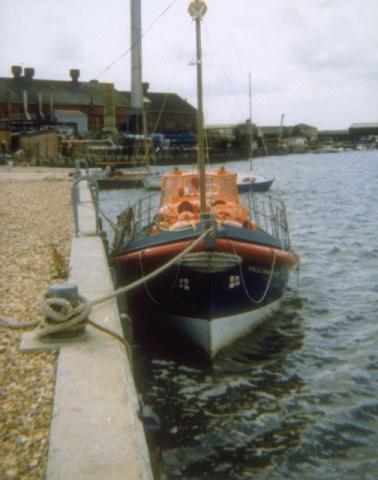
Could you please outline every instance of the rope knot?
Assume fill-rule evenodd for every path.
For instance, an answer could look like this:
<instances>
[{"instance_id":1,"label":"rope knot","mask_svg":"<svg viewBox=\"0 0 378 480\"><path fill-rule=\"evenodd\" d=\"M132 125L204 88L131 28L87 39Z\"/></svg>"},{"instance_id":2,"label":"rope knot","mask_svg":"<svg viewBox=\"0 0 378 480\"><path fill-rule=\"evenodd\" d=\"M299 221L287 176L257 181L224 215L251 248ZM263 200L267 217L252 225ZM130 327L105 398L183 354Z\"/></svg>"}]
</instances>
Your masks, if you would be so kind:
<instances>
[{"instance_id":1,"label":"rope knot","mask_svg":"<svg viewBox=\"0 0 378 480\"><path fill-rule=\"evenodd\" d=\"M55 296L51 296L47 293L41 297L44 318L38 328L37 334L39 337L64 338L72 337L80 334L84 332L85 328L91 308L90 301L79 295L74 301L70 301L64 298Z\"/></svg>"}]
</instances>

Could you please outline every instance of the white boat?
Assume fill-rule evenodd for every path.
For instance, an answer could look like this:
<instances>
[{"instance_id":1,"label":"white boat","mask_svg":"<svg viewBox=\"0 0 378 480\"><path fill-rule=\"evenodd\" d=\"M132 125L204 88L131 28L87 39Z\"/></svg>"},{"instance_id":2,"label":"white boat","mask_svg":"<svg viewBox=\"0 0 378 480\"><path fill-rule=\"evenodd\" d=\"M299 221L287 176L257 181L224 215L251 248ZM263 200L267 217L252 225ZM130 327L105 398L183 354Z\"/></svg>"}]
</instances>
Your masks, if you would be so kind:
<instances>
[{"instance_id":1,"label":"white boat","mask_svg":"<svg viewBox=\"0 0 378 480\"><path fill-rule=\"evenodd\" d=\"M248 171L244 172L237 172L237 186L239 193L243 193L248 191L259 192L265 192L269 190L271 186L274 181L274 177L268 178L264 177L260 175L256 175L253 171Z\"/></svg>"},{"instance_id":2,"label":"white boat","mask_svg":"<svg viewBox=\"0 0 378 480\"><path fill-rule=\"evenodd\" d=\"M143 180L143 187L148 190L159 190L161 189L161 185L162 175L158 173L157 174L153 174L146 176Z\"/></svg>"}]
</instances>

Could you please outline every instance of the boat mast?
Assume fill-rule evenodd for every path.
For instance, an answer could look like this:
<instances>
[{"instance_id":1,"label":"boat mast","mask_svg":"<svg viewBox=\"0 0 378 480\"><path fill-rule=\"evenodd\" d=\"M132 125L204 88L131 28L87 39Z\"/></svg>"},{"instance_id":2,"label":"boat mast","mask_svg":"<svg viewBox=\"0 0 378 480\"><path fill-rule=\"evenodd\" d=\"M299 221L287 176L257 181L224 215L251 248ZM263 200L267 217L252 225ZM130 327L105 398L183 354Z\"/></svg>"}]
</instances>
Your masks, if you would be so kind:
<instances>
[{"instance_id":1,"label":"boat mast","mask_svg":"<svg viewBox=\"0 0 378 480\"><path fill-rule=\"evenodd\" d=\"M199 172L200 200L200 215L201 219L207 219L208 217L206 210L206 187L205 166L204 143L203 110L203 99L202 76L202 59L201 36L201 21L207 10L206 4L201 0L193 0L190 4L188 9L189 13L196 23L196 56L197 78L197 100L198 104L197 109L197 165Z\"/></svg>"},{"instance_id":2,"label":"boat mast","mask_svg":"<svg viewBox=\"0 0 378 480\"><path fill-rule=\"evenodd\" d=\"M252 119L252 98L251 77L251 73L249 73L249 138L248 153L250 160L250 170L252 170L252 163L253 151L252 144L253 140Z\"/></svg>"}]
</instances>

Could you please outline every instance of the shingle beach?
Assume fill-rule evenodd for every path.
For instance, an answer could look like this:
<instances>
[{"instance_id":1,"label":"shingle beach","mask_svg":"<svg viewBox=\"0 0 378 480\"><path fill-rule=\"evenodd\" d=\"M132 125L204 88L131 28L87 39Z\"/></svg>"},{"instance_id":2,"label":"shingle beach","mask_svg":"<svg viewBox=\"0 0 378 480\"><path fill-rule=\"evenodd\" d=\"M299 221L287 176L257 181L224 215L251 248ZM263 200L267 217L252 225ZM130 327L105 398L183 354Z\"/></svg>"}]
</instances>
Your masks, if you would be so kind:
<instances>
[{"instance_id":1,"label":"shingle beach","mask_svg":"<svg viewBox=\"0 0 378 480\"><path fill-rule=\"evenodd\" d=\"M72 181L69 176L70 169L56 169L32 167L18 167L0 166L0 315L16 322L27 322L41 318L39 297L46 292L48 285L64 281L64 271L68 264L73 227L70 194ZM46 466L49 429L51 417L55 382L56 353L23 353L19 351L20 336L25 330L11 330L0 324L0 479L13 479L42 480Z\"/></svg>"}]
</instances>

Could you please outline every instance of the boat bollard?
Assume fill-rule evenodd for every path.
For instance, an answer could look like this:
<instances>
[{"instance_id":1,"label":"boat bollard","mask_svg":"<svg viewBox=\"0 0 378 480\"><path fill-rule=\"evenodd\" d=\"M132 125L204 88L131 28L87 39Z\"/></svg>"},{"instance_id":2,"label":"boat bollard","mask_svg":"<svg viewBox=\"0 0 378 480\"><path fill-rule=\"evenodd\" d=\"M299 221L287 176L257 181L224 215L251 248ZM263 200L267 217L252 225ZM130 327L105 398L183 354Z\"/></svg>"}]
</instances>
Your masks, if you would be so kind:
<instances>
[{"instance_id":1,"label":"boat bollard","mask_svg":"<svg viewBox=\"0 0 378 480\"><path fill-rule=\"evenodd\" d=\"M78 285L71 283L65 283L63 284L51 285L43 298L42 308L44 315L44 320L39 330L38 336L50 338L72 338L84 333L90 308L89 302L78 294Z\"/></svg>"}]
</instances>

